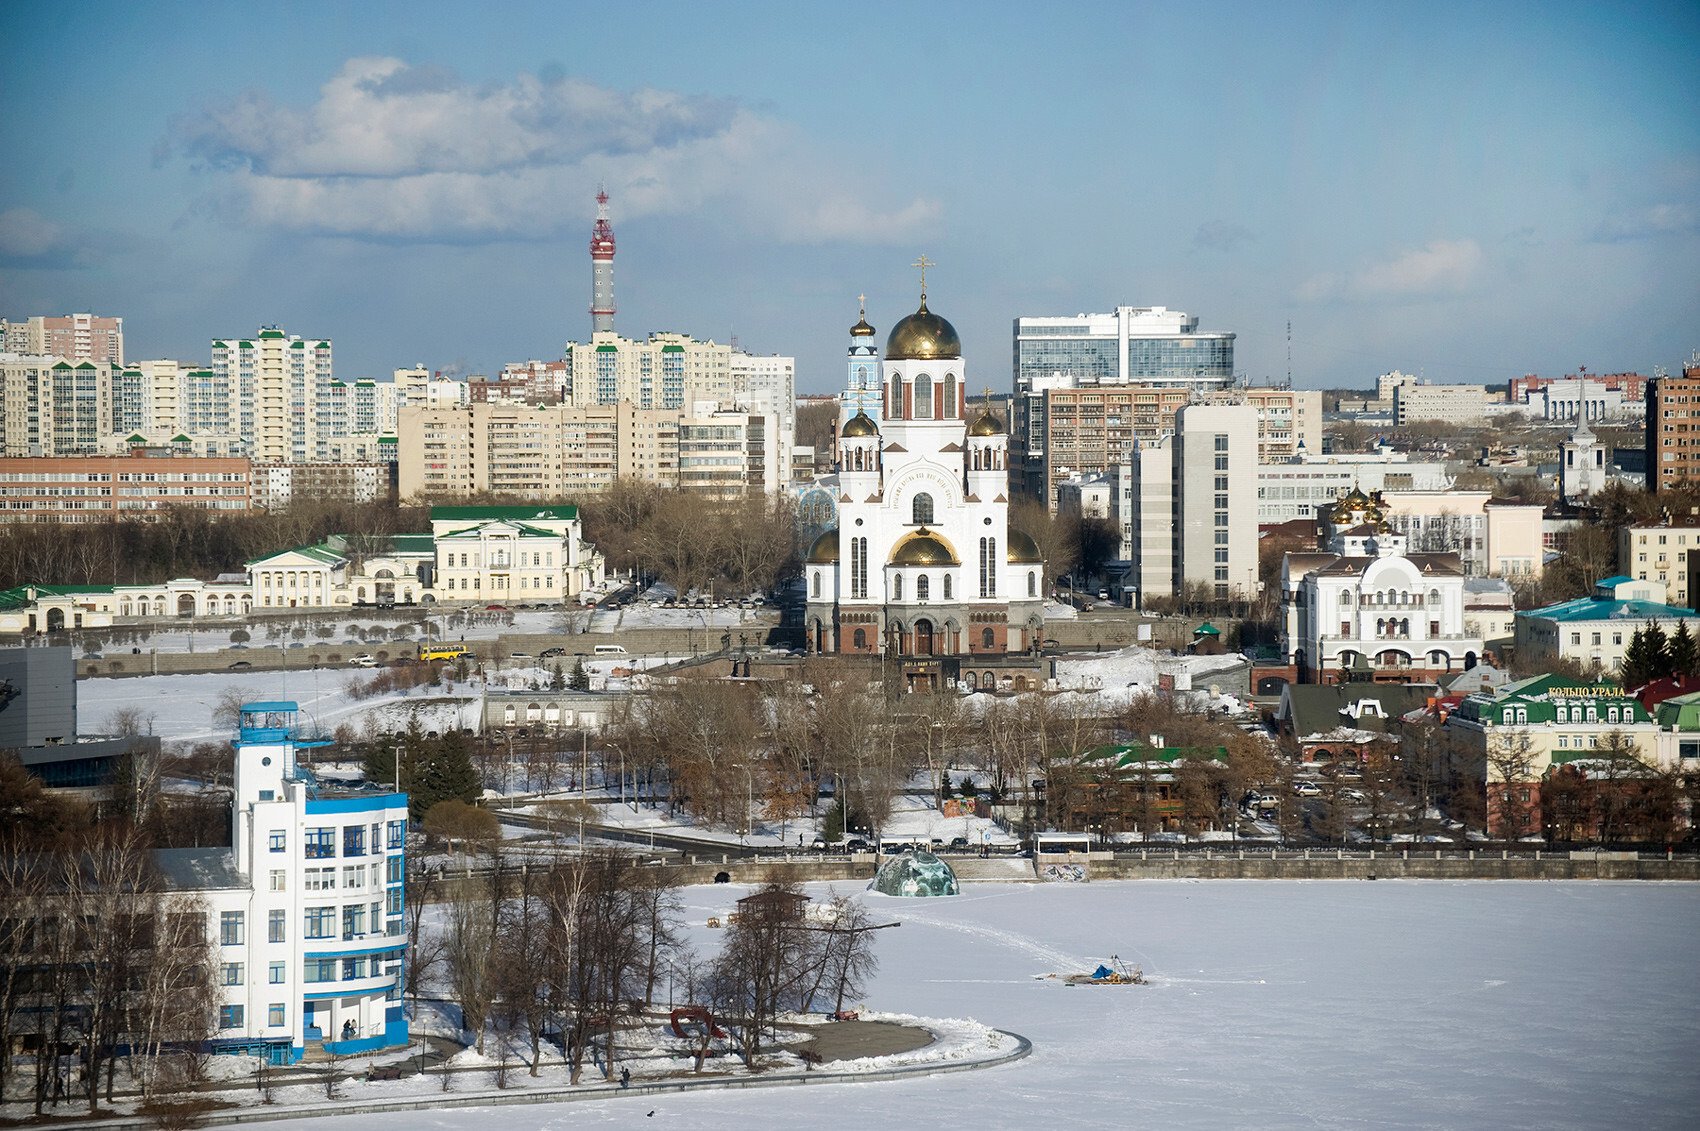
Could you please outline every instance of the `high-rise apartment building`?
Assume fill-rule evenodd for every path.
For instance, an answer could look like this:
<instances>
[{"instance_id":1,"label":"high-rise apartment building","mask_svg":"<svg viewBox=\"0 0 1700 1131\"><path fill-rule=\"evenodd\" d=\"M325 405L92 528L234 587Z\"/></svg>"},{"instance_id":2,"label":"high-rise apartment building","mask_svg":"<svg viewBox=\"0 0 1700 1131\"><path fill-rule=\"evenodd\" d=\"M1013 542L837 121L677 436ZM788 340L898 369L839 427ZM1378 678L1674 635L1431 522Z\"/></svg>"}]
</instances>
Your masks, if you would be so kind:
<instances>
[{"instance_id":1,"label":"high-rise apartment building","mask_svg":"<svg viewBox=\"0 0 1700 1131\"><path fill-rule=\"evenodd\" d=\"M1684 369L1680 377L1660 376L1646 384L1647 486L1655 492L1700 483L1700 363Z\"/></svg>"},{"instance_id":2,"label":"high-rise apartment building","mask_svg":"<svg viewBox=\"0 0 1700 1131\"><path fill-rule=\"evenodd\" d=\"M195 389L204 400L197 400L194 410L230 424L213 431L234 431L251 439L253 456L258 462L304 462L318 456L320 394L333 382L331 342L288 335L274 327L265 327L254 339L221 339L212 341L211 379Z\"/></svg>"},{"instance_id":3,"label":"high-rise apartment building","mask_svg":"<svg viewBox=\"0 0 1700 1131\"><path fill-rule=\"evenodd\" d=\"M86 361L122 366L124 362L122 318L108 318L85 313L62 316L35 316L20 322L10 322L0 318L0 351L35 356L51 356L72 361Z\"/></svg>"},{"instance_id":4,"label":"high-rise apartment building","mask_svg":"<svg viewBox=\"0 0 1700 1131\"><path fill-rule=\"evenodd\" d=\"M94 454L113 427L113 395L115 367L105 362L84 361L73 363L58 357L0 353L0 454L10 457L43 457Z\"/></svg>"},{"instance_id":5,"label":"high-rise apartment building","mask_svg":"<svg viewBox=\"0 0 1700 1131\"><path fill-rule=\"evenodd\" d=\"M609 332L597 332L588 344L568 342L564 359L569 365L572 377L561 402L579 407L627 402L640 409L668 409L690 411L698 401L734 402L730 346L671 332L655 333L642 342Z\"/></svg>"}]
</instances>

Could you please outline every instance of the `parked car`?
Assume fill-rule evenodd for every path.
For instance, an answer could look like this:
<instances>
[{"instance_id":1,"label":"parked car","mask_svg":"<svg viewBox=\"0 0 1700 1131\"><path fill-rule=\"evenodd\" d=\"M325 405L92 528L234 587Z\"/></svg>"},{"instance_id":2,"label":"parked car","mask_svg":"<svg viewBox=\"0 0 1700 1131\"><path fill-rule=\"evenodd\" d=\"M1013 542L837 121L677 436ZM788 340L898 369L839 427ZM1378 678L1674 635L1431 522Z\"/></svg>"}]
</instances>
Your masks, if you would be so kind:
<instances>
[{"instance_id":1,"label":"parked car","mask_svg":"<svg viewBox=\"0 0 1700 1131\"><path fill-rule=\"evenodd\" d=\"M861 838L857 837L848 840L844 842L845 850L852 852L868 852L870 849L868 842Z\"/></svg>"},{"instance_id":2,"label":"parked car","mask_svg":"<svg viewBox=\"0 0 1700 1131\"><path fill-rule=\"evenodd\" d=\"M1322 791L1319 786L1312 782L1304 781L1294 782L1293 791L1299 797L1316 797L1321 795Z\"/></svg>"},{"instance_id":3,"label":"parked car","mask_svg":"<svg viewBox=\"0 0 1700 1131\"><path fill-rule=\"evenodd\" d=\"M506 606L501 604L490 604L486 606L486 611L502 611L506 610Z\"/></svg>"},{"instance_id":4,"label":"parked car","mask_svg":"<svg viewBox=\"0 0 1700 1131\"><path fill-rule=\"evenodd\" d=\"M553 647L542 650L539 654L539 658L548 658L561 656L565 654L565 648Z\"/></svg>"},{"instance_id":5,"label":"parked car","mask_svg":"<svg viewBox=\"0 0 1700 1131\"><path fill-rule=\"evenodd\" d=\"M379 661L375 657L370 654L360 654L351 658L349 662L355 666L366 667L375 667L379 665Z\"/></svg>"},{"instance_id":6,"label":"parked car","mask_svg":"<svg viewBox=\"0 0 1700 1131\"><path fill-rule=\"evenodd\" d=\"M963 836L957 836L950 841L949 850L953 852L965 852L970 850L970 843L967 837Z\"/></svg>"},{"instance_id":7,"label":"parked car","mask_svg":"<svg viewBox=\"0 0 1700 1131\"><path fill-rule=\"evenodd\" d=\"M228 665L228 670L243 670L250 669L252 665L249 661L243 660L239 660Z\"/></svg>"}]
</instances>

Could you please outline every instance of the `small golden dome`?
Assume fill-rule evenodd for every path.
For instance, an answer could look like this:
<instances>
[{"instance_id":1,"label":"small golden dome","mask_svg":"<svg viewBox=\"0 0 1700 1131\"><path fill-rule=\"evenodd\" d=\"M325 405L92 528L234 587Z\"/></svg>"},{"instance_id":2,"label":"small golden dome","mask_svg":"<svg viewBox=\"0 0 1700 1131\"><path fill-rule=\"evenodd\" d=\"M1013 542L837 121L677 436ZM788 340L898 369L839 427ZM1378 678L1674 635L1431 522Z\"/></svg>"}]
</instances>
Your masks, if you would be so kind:
<instances>
[{"instance_id":1,"label":"small golden dome","mask_svg":"<svg viewBox=\"0 0 1700 1131\"><path fill-rule=\"evenodd\" d=\"M1021 530L1011 527L1007 531L1007 563L1043 563L1043 557L1035 540Z\"/></svg>"},{"instance_id":2,"label":"small golden dome","mask_svg":"<svg viewBox=\"0 0 1700 1131\"><path fill-rule=\"evenodd\" d=\"M896 544L889 559L889 565L956 565L960 563L953 550L943 538L923 526L908 535Z\"/></svg>"},{"instance_id":3,"label":"small golden dome","mask_svg":"<svg viewBox=\"0 0 1700 1131\"><path fill-rule=\"evenodd\" d=\"M885 354L886 361L907 360L928 360L961 357L961 345L959 337L953 326L946 320L929 311L923 298L917 312L906 317L897 323L888 338Z\"/></svg>"},{"instance_id":4,"label":"small golden dome","mask_svg":"<svg viewBox=\"0 0 1700 1131\"><path fill-rule=\"evenodd\" d=\"M848 420L841 431L841 438L861 438L878 436L878 428L874 421L866 415L865 410L859 409L856 415Z\"/></svg>"},{"instance_id":5,"label":"small golden dome","mask_svg":"<svg viewBox=\"0 0 1700 1131\"><path fill-rule=\"evenodd\" d=\"M837 562L840 556L838 530L834 528L825 531L817 537L811 546L805 558L806 564L829 564Z\"/></svg>"},{"instance_id":6,"label":"small golden dome","mask_svg":"<svg viewBox=\"0 0 1700 1131\"><path fill-rule=\"evenodd\" d=\"M989 411L985 411L969 426L968 435L975 437L990 437L1004 434L1005 430L1000 420Z\"/></svg>"},{"instance_id":7,"label":"small golden dome","mask_svg":"<svg viewBox=\"0 0 1700 1131\"><path fill-rule=\"evenodd\" d=\"M875 328L867 322L864 315L851 329L850 333L852 337L871 337L875 335Z\"/></svg>"}]
</instances>

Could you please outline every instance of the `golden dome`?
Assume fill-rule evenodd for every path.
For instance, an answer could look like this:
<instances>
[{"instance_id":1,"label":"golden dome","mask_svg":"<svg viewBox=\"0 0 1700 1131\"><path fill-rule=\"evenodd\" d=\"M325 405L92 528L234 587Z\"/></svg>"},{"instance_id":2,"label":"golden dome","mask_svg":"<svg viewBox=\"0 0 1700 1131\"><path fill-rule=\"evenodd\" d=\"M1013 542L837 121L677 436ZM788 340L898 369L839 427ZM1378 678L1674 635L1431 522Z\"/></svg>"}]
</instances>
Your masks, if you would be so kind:
<instances>
[{"instance_id":1,"label":"golden dome","mask_svg":"<svg viewBox=\"0 0 1700 1131\"><path fill-rule=\"evenodd\" d=\"M885 361L961 358L961 344L958 334L948 321L929 311L923 297L918 311L899 321L890 333L886 346Z\"/></svg>"},{"instance_id":2,"label":"golden dome","mask_svg":"<svg viewBox=\"0 0 1700 1131\"><path fill-rule=\"evenodd\" d=\"M852 337L873 337L876 329L867 322L864 315L860 319L851 329L850 333Z\"/></svg>"},{"instance_id":3,"label":"golden dome","mask_svg":"<svg viewBox=\"0 0 1700 1131\"><path fill-rule=\"evenodd\" d=\"M866 415L865 410L859 409L856 415L849 419L845 424L841 432L841 438L851 438L877 437L878 429L874 421Z\"/></svg>"},{"instance_id":4,"label":"golden dome","mask_svg":"<svg viewBox=\"0 0 1700 1131\"><path fill-rule=\"evenodd\" d=\"M893 549L888 564L899 565L959 565L960 563L953 550L944 539L923 526L901 539Z\"/></svg>"},{"instance_id":5,"label":"golden dome","mask_svg":"<svg viewBox=\"0 0 1700 1131\"><path fill-rule=\"evenodd\" d=\"M805 558L806 564L830 564L838 561L840 556L838 530L834 528L825 531L817 537L811 546Z\"/></svg>"},{"instance_id":6,"label":"golden dome","mask_svg":"<svg viewBox=\"0 0 1700 1131\"><path fill-rule=\"evenodd\" d=\"M1004 434L1005 430L1000 420L987 410L969 426L968 435L976 437L986 437Z\"/></svg>"},{"instance_id":7,"label":"golden dome","mask_svg":"<svg viewBox=\"0 0 1700 1131\"><path fill-rule=\"evenodd\" d=\"M1036 542L1023 531L1010 527L1007 533L1007 562L1012 563L1043 563L1043 557Z\"/></svg>"}]
</instances>

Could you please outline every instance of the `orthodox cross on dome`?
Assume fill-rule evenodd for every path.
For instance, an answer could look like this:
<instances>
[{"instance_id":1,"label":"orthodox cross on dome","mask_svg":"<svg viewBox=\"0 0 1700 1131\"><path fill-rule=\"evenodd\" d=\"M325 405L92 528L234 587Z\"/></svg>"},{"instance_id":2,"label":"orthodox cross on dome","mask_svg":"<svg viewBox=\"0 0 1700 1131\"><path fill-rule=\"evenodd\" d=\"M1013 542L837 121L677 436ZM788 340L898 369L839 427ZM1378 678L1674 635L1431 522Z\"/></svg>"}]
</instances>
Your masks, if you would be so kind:
<instances>
[{"instance_id":1,"label":"orthodox cross on dome","mask_svg":"<svg viewBox=\"0 0 1700 1131\"><path fill-rule=\"evenodd\" d=\"M859 311L865 318L865 294L859 294L858 298L859 302Z\"/></svg>"},{"instance_id":2,"label":"orthodox cross on dome","mask_svg":"<svg viewBox=\"0 0 1700 1131\"><path fill-rule=\"evenodd\" d=\"M926 294L925 273L928 266L938 266L932 261L928 260L923 253L916 262L911 265L920 269L921 296L924 303Z\"/></svg>"}]
</instances>

